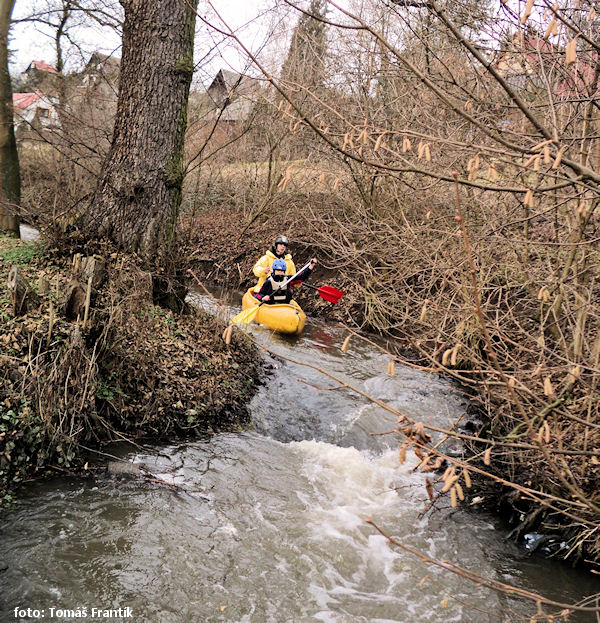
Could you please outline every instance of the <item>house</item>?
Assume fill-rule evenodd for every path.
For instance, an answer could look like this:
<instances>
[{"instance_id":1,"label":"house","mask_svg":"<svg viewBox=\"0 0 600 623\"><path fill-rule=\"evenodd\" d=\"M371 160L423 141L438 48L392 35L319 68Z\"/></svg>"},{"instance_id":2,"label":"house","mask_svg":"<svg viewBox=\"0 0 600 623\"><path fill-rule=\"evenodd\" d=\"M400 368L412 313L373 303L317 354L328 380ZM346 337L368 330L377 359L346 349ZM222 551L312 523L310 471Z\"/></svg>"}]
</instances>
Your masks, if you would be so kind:
<instances>
[{"instance_id":1,"label":"house","mask_svg":"<svg viewBox=\"0 0 600 623\"><path fill-rule=\"evenodd\" d=\"M57 98L45 95L38 92L32 92L28 93L13 93L13 105L15 130L27 130L33 128L38 130L56 127L60 126L58 113L56 109L57 102Z\"/></svg>"},{"instance_id":2,"label":"house","mask_svg":"<svg viewBox=\"0 0 600 623\"><path fill-rule=\"evenodd\" d=\"M230 70L220 69L207 90L212 109L209 115L219 119L219 123L236 124L244 121L248 118L258 96L259 86L257 81L249 77Z\"/></svg>"},{"instance_id":3,"label":"house","mask_svg":"<svg viewBox=\"0 0 600 623\"><path fill-rule=\"evenodd\" d=\"M120 58L94 51L91 56L86 65L81 73L81 82L83 86L95 85L103 81L116 81L120 68Z\"/></svg>"},{"instance_id":4,"label":"house","mask_svg":"<svg viewBox=\"0 0 600 623\"><path fill-rule=\"evenodd\" d=\"M22 73L31 79L38 79L45 74L59 75L55 67L43 61L39 61L33 60L29 65Z\"/></svg>"},{"instance_id":5,"label":"house","mask_svg":"<svg viewBox=\"0 0 600 623\"><path fill-rule=\"evenodd\" d=\"M598 63L598 55L594 50L579 54L577 62L565 67L565 49L535 34L519 32L515 34L510 42L500 51L495 60L495 65L500 74L505 78L510 86L518 90L546 88L546 80L549 80L555 95L562 99L586 98L597 92L600 85L598 72L596 70Z\"/></svg>"},{"instance_id":6,"label":"house","mask_svg":"<svg viewBox=\"0 0 600 623\"><path fill-rule=\"evenodd\" d=\"M558 47L541 37L535 35L517 32L496 57L495 64L498 71L507 81L510 86L520 90L530 87L543 87L542 71L549 75L554 65L562 60Z\"/></svg>"}]
</instances>

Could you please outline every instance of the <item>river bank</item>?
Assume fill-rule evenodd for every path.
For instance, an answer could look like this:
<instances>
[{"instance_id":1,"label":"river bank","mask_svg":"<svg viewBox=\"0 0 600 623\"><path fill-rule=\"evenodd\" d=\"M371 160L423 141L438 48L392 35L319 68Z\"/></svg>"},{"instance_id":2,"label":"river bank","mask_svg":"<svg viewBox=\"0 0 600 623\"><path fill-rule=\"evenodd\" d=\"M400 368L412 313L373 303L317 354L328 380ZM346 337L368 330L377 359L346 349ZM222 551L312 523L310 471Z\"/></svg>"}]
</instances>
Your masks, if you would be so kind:
<instances>
[{"instance_id":1,"label":"river bank","mask_svg":"<svg viewBox=\"0 0 600 623\"><path fill-rule=\"evenodd\" d=\"M14 607L65 608L111 604L132 609L134 621L172 623L187 621L278 623L285 621L352 623L432 621L471 623L514 623L531 620L541 610L558 622L560 610L578 602L584 611L569 610L568 623L587 623L594 603L582 599L597 592L597 579L506 540L506 527L487 512L470 512L476 494L466 488L467 503L454 509L444 497L427 513L426 477L433 478L412 469L417 460L411 449L404 464L398 462L397 440L391 435L370 435L396 426L396 416L352 391L319 391L325 383L314 363L417 420L443 426L463 415L467 402L444 377L399 365L393 378L386 372L388 356L371 343L356 340L346 354L339 350L347 332L336 324L309 317L303 334L290 340L254 324L248 328L256 342L277 354L269 378L250 401L250 425L243 431L137 449L125 445L107 450L133 466L143 466L171 487L98 470L87 479L63 477L34 483L20 490L18 502L0 518L0 577L4 588L0 614L10 621ZM392 545L367 522L367 517L402 543L433 559L448 561L539 596L540 604L479 585ZM212 291L228 315L239 312L239 293ZM215 311L214 299L197 292L193 300L204 309ZM548 598L566 605L549 607Z\"/></svg>"},{"instance_id":2,"label":"river bank","mask_svg":"<svg viewBox=\"0 0 600 623\"><path fill-rule=\"evenodd\" d=\"M179 314L152 303L152 276L143 269L135 257L107 250L94 277L100 280L87 290L86 257L63 255L53 248L0 236L0 498L7 500L18 485L53 471L63 473L82 472L98 447L113 440L153 441L206 436L218 431L240 429L248 419L247 403L256 390L261 374L261 361L251 343L239 332L233 332L227 344L222 337L226 324L215 316L190 308ZM16 300L7 285L10 271L29 286L25 298Z\"/></svg>"},{"instance_id":3,"label":"river bank","mask_svg":"<svg viewBox=\"0 0 600 623\"><path fill-rule=\"evenodd\" d=\"M490 509L507 519L513 528L513 537L523 544L526 534L540 534L536 544L549 554L600 573L600 548L598 499L600 482L600 427L597 418L599 402L594 393L598 376L592 368L573 367L550 350L552 335L547 334L539 357L528 341L534 330L533 303L524 300L522 286L507 286L502 299L495 294L499 286L490 287L487 305L493 337L486 336L471 305L455 302L471 295L463 277L450 278L456 269L442 265L435 272L419 275L422 249L405 245L401 251L414 259L400 264L395 256L399 247L393 247L385 260L367 248L361 250L358 236L338 246L330 222L338 222L330 215L343 210L333 197L281 197L264 217L238 229L228 224L245 222L242 209L219 202L195 213L181 228L188 234L190 261L207 282L240 290L253 284L252 266L271 244L278 232L289 235L296 264L316 255L321 261L311 280L314 285L330 284L346 293L335 307L321 300L315 292L301 291L297 300L309 314L390 337L391 356L400 363L408 359L426 370L451 376L464 390L476 415L467 427L465 462L476 469L474 477ZM380 315L385 306L378 298L380 294L399 310L404 296L407 300L402 316ZM376 286L378 278L390 283L390 274L397 274L395 287L378 294ZM496 319L502 312L515 327L526 332L524 337L512 330L507 321L497 330ZM322 213L308 218L304 206L316 201ZM442 281L423 294L424 277L431 282ZM489 271L488 282L503 278ZM427 296L416 308L409 301ZM365 266L371 266L372 277L365 278ZM344 236L353 224L342 225ZM515 296L517 305L504 302ZM397 445L405 444L401 435ZM355 253L347 253L354 244Z\"/></svg>"}]
</instances>

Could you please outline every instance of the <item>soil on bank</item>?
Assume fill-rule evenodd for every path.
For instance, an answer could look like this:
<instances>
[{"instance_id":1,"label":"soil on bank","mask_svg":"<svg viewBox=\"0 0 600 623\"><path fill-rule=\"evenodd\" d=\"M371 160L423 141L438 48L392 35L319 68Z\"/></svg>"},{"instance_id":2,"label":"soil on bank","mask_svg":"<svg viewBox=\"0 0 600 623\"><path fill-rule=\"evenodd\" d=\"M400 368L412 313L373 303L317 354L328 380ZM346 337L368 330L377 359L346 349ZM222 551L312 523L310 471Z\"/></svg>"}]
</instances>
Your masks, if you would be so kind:
<instances>
[{"instance_id":1,"label":"soil on bank","mask_svg":"<svg viewBox=\"0 0 600 623\"><path fill-rule=\"evenodd\" d=\"M247 405L261 379L263 359L242 332L234 330L228 345L222 337L226 324L220 319L191 308L177 314L153 303L152 275L142 269L137 257L104 250L104 274L101 285L91 288L87 321L83 323L85 300L73 296L70 310L64 299L75 283L86 294L86 276L78 274L71 255L66 256L35 243L0 236L0 500L8 498L19 484L44 474L49 470L78 471L87 460L85 450L115 440L164 440L179 437L201 436L221 430L240 428L248 419ZM30 286L32 303L16 315L6 279L14 266ZM81 310L74 315L73 305Z\"/></svg>"},{"instance_id":2,"label":"soil on bank","mask_svg":"<svg viewBox=\"0 0 600 623\"><path fill-rule=\"evenodd\" d=\"M223 286L242 291L257 283L252 271L254 264L267 250L271 249L278 234L286 234L290 240L290 249L296 268L299 269L313 257L318 258L318 263L310 278L309 283L317 286L328 285L342 290L345 294L336 305L323 300L315 290L300 287L296 290L294 298L308 314L331 321L349 323L355 327L362 325L363 315L362 297L350 276L335 264L335 250L315 244L308 223L293 206L269 216L267 220L257 220L245 229L237 225L243 222L242 211L233 206L217 205L182 219L181 236L189 263L198 276L206 281L206 285Z\"/></svg>"}]
</instances>

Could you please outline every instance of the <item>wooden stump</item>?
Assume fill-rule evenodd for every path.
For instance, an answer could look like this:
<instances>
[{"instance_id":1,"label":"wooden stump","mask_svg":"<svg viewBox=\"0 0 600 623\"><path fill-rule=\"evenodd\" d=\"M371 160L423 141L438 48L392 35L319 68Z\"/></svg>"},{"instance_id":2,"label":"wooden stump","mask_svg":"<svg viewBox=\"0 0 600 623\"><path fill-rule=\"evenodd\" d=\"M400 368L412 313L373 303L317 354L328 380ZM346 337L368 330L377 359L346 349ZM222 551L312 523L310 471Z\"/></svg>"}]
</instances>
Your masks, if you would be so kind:
<instances>
[{"instance_id":1,"label":"wooden stump","mask_svg":"<svg viewBox=\"0 0 600 623\"><path fill-rule=\"evenodd\" d=\"M42 296L46 296L50 290L50 286L48 278L46 275L43 274L38 277L38 295Z\"/></svg>"},{"instance_id":2,"label":"wooden stump","mask_svg":"<svg viewBox=\"0 0 600 623\"><path fill-rule=\"evenodd\" d=\"M7 285L8 289L11 294L11 299L13 308L12 311L14 316L20 315L37 308L40 303L39 297L31 287L27 280L23 276L17 266L13 266L9 272L8 276Z\"/></svg>"},{"instance_id":3,"label":"wooden stump","mask_svg":"<svg viewBox=\"0 0 600 623\"><path fill-rule=\"evenodd\" d=\"M71 281L68 286L65 294L62 298L59 307L60 312L67 318L71 320L75 320L79 317L83 320L84 313L84 309L86 298L86 291L78 281Z\"/></svg>"},{"instance_id":4,"label":"wooden stump","mask_svg":"<svg viewBox=\"0 0 600 623\"><path fill-rule=\"evenodd\" d=\"M103 257L99 255L94 255L85 257L81 260L82 280L86 284L91 276L92 281L92 286L95 290L102 284L106 276L106 263Z\"/></svg>"}]
</instances>

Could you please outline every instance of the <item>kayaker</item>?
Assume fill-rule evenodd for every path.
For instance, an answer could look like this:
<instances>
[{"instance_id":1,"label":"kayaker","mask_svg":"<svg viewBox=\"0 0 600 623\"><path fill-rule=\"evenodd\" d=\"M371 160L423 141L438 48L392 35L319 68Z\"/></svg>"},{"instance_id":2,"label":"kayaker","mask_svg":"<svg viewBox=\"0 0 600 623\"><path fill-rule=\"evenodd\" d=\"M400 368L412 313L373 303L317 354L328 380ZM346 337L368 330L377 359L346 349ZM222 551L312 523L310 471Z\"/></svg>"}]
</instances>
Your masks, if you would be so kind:
<instances>
[{"instance_id":1,"label":"kayaker","mask_svg":"<svg viewBox=\"0 0 600 623\"><path fill-rule=\"evenodd\" d=\"M272 263L272 273L265 281L259 292L255 294L255 297L262 302L269 304L289 304L292 298L292 286L297 285L308 278L317 262L316 258L312 258L309 266L296 276L294 280L281 289L281 284L286 280L287 268L286 262L282 259L278 258Z\"/></svg>"},{"instance_id":2,"label":"kayaker","mask_svg":"<svg viewBox=\"0 0 600 623\"><path fill-rule=\"evenodd\" d=\"M254 289L254 293L258 293L265 282L272 269L273 262L277 259L281 259L285 261L287 274L292 275L297 272L291 255L288 251L289 245L289 241L286 236L281 234L277 236L271 249L267 250L265 254L257 261L253 268L254 275L259 279Z\"/></svg>"}]
</instances>

